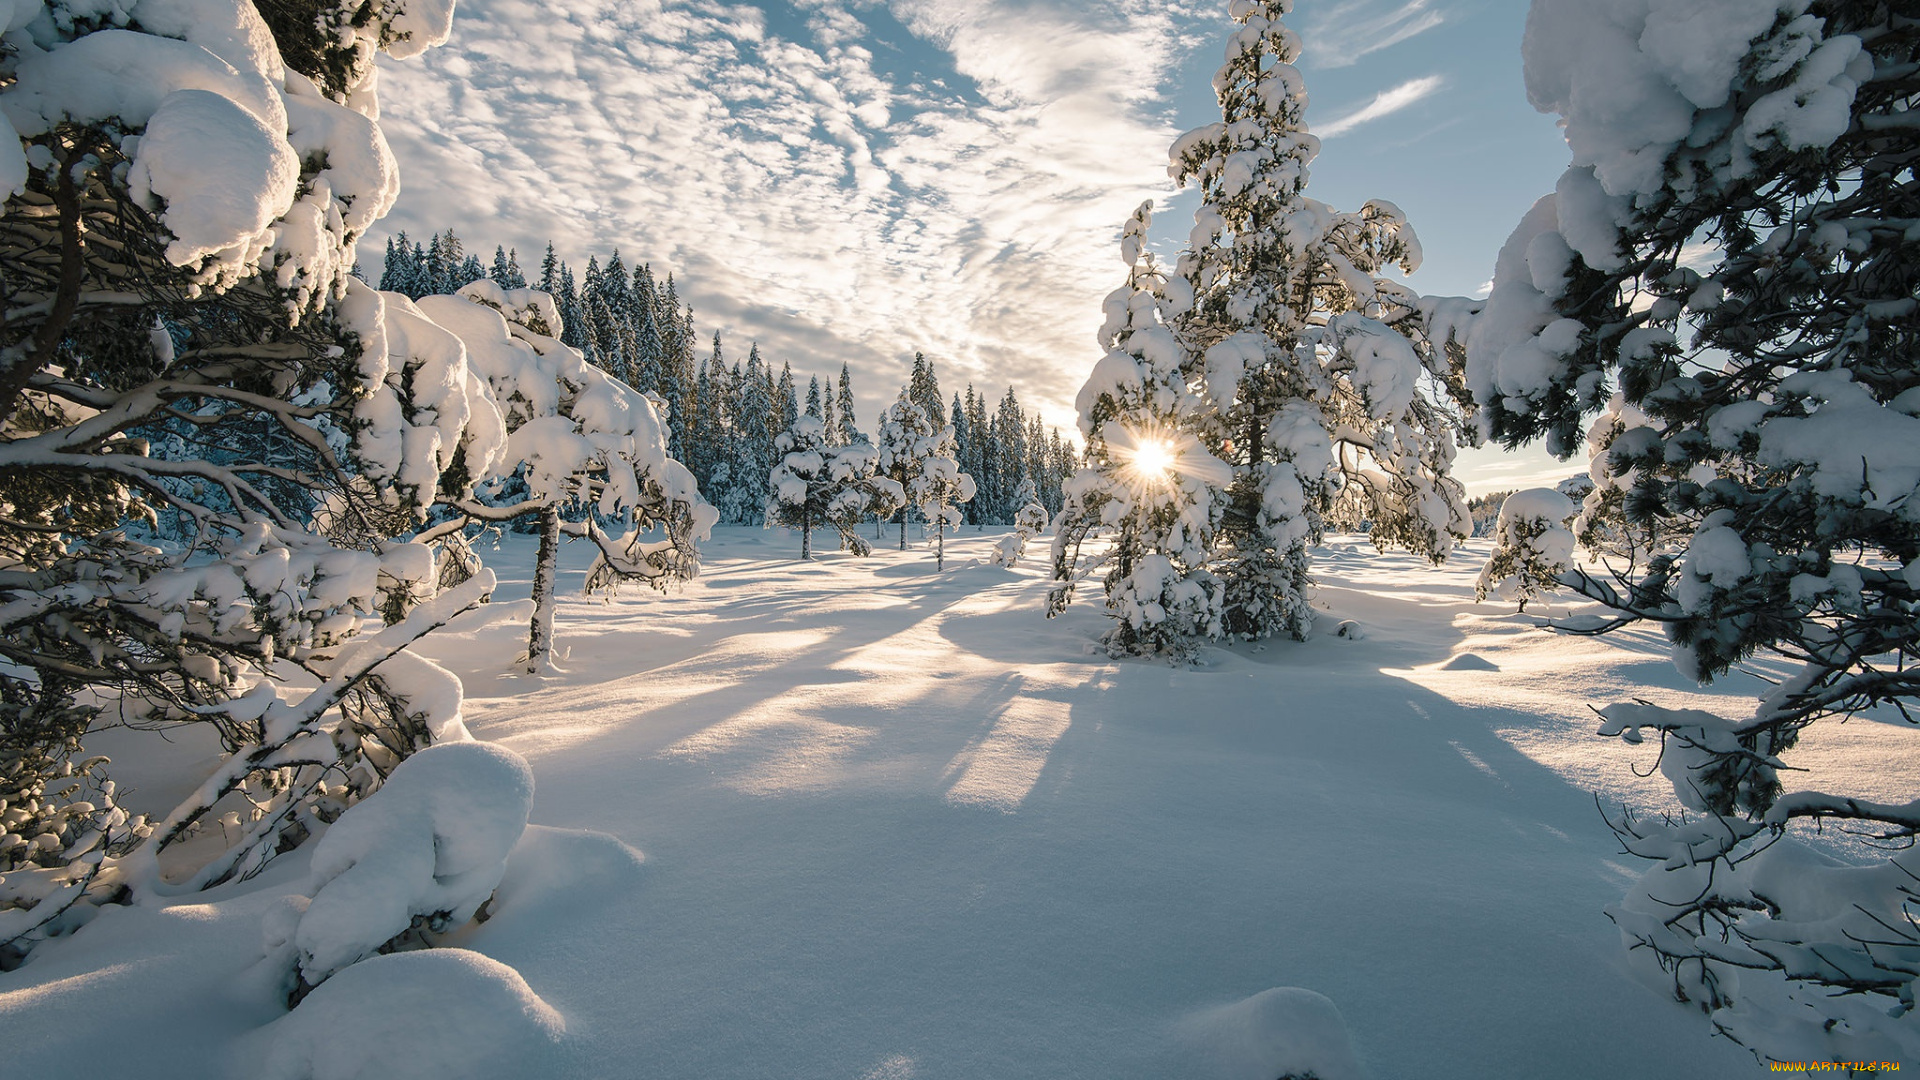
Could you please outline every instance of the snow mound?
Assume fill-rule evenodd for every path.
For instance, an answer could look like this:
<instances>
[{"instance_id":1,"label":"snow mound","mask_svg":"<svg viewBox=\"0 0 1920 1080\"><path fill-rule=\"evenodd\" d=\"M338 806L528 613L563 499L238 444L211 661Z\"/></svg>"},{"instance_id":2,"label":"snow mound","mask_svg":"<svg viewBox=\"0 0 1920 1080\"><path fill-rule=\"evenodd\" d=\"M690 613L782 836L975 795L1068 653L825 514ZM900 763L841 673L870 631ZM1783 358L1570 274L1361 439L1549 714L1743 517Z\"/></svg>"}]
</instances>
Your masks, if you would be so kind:
<instances>
[{"instance_id":1,"label":"snow mound","mask_svg":"<svg viewBox=\"0 0 1920 1080\"><path fill-rule=\"evenodd\" d=\"M1181 1025L1185 1048L1182 1075L1190 1080L1306 1080L1361 1080L1363 1074L1354 1054L1345 1021L1332 1001L1319 993L1296 987L1272 988L1243 1000L1190 1017Z\"/></svg>"},{"instance_id":2,"label":"snow mound","mask_svg":"<svg viewBox=\"0 0 1920 1080\"><path fill-rule=\"evenodd\" d=\"M348 810L320 839L312 860L313 897L294 934L300 975L310 987L372 953L422 920L434 931L468 922L499 886L508 855L524 830L534 791L531 769L517 753L491 743L463 742L431 746L403 762L378 792Z\"/></svg>"},{"instance_id":3,"label":"snow mound","mask_svg":"<svg viewBox=\"0 0 1920 1080\"><path fill-rule=\"evenodd\" d=\"M562 908L576 909L614 897L631 896L641 881L644 854L605 832L529 826L512 850L496 896L504 914L487 925L489 935L510 930L513 923L538 921L542 912L550 914Z\"/></svg>"},{"instance_id":4,"label":"snow mound","mask_svg":"<svg viewBox=\"0 0 1920 1080\"><path fill-rule=\"evenodd\" d=\"M257 1075L263 1080L384 1080L393 1076L417 1080L473 1080L555 1074L551 1060L565 1031L564 1018L535 993L514 969L481 954L461 949L436 949L374 957L353 966L310 994L295 1011L271 1025L274 1037L263 1069Z\"/></svg>"},{"instance_id":5,"label":"snow mound","mask_svg":"<svg viewBox=\"0 0 1920 1080\"><path fill-rule=\"evenodd\" d=\"M1439 670L1458 670L1495 671L1499 670L1498 665L1474 653L1462 653L1451 658L1440 666Z\"/></svg>"}]
</instances>

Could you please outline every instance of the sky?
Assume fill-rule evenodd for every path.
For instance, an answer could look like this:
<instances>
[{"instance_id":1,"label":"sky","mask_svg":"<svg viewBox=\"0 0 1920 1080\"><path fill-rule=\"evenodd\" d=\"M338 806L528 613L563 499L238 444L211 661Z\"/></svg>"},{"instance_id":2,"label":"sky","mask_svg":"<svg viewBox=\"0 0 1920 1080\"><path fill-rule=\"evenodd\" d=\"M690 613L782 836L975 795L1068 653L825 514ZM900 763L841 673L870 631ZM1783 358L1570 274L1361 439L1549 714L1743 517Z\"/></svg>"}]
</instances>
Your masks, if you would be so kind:
<instances>
[{"instance_id":1,"label":"sky","mask_svg":"<svg viewBox=\"0 0 1920 1080\"><path fill-rule=\"evenodd\" d=\"M408 62L382 61L382 123L403 171L397 207L363 242L361 261L374 268L392 231L424 236L451 227L485 262L496 244L515 248L531 270L548 242L580 271L591 253L673 274L704 339L718 330L731 360L757 341L763 356L824 379L850 364L861 423L869 425L906 379L916 350L932 358L946 395L972 385L997 400L1008 385L1050 424L1072 431L1074 397L1099 354L1100 301L1124 281L1118 227L1142 200L1156 200L1156 248L1176 255L1198 198L1168 181L1166 148L1180 132L1219 118L1210 83L1230 27L1224 0L799 0L790 4L695 0L458 0L450 42ZM1310 128L1324 140L1307 194L1345 210L1383 198L1407 211L1426 253L1408 284L1427 295L1483 295L1498 248L1535 198L1551 190L1568 157L1554 120L1528 106L1519 69L1525 0L1298 0L1287 22L1302 39ZM1550 481L1582 470L1535 452L1465 451L1456 471L1473 493Z\"/></svg>"}]
</instances>

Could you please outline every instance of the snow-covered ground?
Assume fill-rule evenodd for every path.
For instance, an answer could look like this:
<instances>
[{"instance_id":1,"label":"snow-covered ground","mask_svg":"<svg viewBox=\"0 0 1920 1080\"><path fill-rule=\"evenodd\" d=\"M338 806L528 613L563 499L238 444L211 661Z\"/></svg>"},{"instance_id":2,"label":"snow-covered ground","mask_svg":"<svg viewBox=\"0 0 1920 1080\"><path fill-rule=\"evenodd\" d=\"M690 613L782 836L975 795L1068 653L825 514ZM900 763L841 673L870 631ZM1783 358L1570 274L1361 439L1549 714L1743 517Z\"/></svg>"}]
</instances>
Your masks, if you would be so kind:
<instances>
[{"instance_id":1,"label":"snow-covered ground","mask_svg":"<svg viewBox=\"0 0 1920 1080\"><path fill-rule=\"evenodd\" d=\"M512 536L486 555L504 582L496 602L428 640L425 651L464 678L471 730L526 756L536 780L531 827L511 854L492 918L447 941L478 953L405 954L362 961L281 1020L289 896L306 888L311 844L251 880L168 906L111 910L0 978L0 1026L28 1036L9 1040L7 1075L75 1076L83 1059L130 1077L462 1075L873 1080L1174 1077L1269 1080L1276 1053L1319 1060L1325 1080L1341 1075L1339 1026L1318 997L1268 989L1305 987L1339 1009L1364 1076L1391 1078L1753 1076L1763 1067L1627 973L1617 935L1602 913L1641 869L1619 858L1594 801L1668 804L1662 780L1637 778L1620 743L1596 738L1590 706L1642 696L1670 705L1741 710L1763 684L1745 675L1705 693L1680 679L1655 636L1636 631L1595 639L1552 636L1506 606L1471 602L1485 541L1473 542L1442 570L1338 537L1315 554L1326 616L1314 641L1206 650L1199 669L1109 659L1093 645L1103 620L1096 598L1045 621L1046 553L1036 545L1018 571L987 564L998 530L949 538L944 575L927 549L797 562L798 538L779 530L718 529L701 579L677 593L579 599L584 544L569 551L558 624L559 674L536 679L505 674L524 645L532 541ZM1907 799L1920 774L1897 729L1863 720L1814 728L1796 761L1888 802ZM196 749L116 765L158 804Z\"/></svg>"}]
</instances>

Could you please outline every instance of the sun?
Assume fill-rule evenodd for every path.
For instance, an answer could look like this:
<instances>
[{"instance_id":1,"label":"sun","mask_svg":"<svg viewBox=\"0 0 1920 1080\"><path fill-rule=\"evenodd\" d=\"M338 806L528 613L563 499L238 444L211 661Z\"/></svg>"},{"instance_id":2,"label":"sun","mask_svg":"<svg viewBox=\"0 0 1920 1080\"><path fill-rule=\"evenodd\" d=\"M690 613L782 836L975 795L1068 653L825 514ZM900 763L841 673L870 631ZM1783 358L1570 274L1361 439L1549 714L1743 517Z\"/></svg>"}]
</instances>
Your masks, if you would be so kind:
<instances>
[{"instance_id":1,"label":"sun","mask_svg":"<svg viewBox=\"0 0 1920 1080\"><path fill-rule=\"evenodd\" d=\"M1158 481L1166 479L1173 470L1176 462L1176 455L1170 443L1160 438L1144 438L1136 445L1130 464L1131 470L1143 480Z\"/></svg>"},{"instance_id":2,"label":"sun","mask_svg":"<svg viewBox=\"0 0 1920 1080\"><path fill-rule=\"evenodd\" d=\"M1231 483L1231 472L1226 464L1213 457L1193 435L1167 426L1153 425L1142 430L1120 425L1109 436L1109 459L1117 471L1119 480L1133 490L1136 496L1163 498L1183 490L1191 480L1222 489Z\"/></svg>"}]
</instances>

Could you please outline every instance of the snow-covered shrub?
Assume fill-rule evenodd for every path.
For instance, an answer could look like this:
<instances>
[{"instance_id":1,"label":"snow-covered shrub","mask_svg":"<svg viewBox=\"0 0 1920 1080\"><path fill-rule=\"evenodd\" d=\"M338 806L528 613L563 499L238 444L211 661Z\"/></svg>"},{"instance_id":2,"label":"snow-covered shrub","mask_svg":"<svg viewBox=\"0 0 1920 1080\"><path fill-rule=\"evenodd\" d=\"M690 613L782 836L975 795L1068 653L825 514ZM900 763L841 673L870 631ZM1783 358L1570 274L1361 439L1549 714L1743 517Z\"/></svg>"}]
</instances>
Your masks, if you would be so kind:
<instances>
[{"instance_id":1,"label":"snow-covered shrub","mask_svg":"<svg viewBox=\"0 0 1920 1080\"><path fill-rule=\"evenodd\" d=\"M871 553L871 545L856 533L856 526L870 516L890 514L902 505L902 494L897 482L877 474L878 454L866 441L836 446L827 444L822 420L804 413L776 440L775 449L782 457L770 475L771 500L765 523L802 530L802 559L811 559L811 534L814 526L832 526L839 534L841 547L861 557Z\"/></svg>"},{"instance_id":2,"label":"snow-covered shrub","mask_svg":"<svg viewBox=\"0 0 1920 1080\"><path fill-rule=\"evenodd\" d=\"M1476 581L1476 599L1484 600L1491 594L1503 602L1516 602L1523 613L1527 602L1542 592L1558 588L1558 576L1571 567L1575 536L1567 529L1577 510L1571 501L1554 488L1534 488L1513 492L1502 502L1496 527L1494 549Z\"/></svg>"},{"instance_id":3,"label":"snow-covered shrub","mask_svg":"<svg viewBox=\"0 0 1920 1080\"><path fill-rule=\"evenodd\" d=\"M468 742L429 747L403 762L379 791L346 811L325 833L313 852L311 898L291 936L302 994L359 959L393 948L405 935L438 933L473 919L498 886L508 855L525 828L533 794L532 771L516 753L495 744Z\"/></svg>"},{"instance_id":4,"label":"snow-covered shrub","mask_svg":"<svg viewBox=\"0 0 1920 1080\"><path fill-rule=\"evenodd\" d=\"M1050 518L1039 501L1036 488L1031 478L1023 478L1016 490L1014 502L1020 506L1014 517L1014 531L997 542L990 554L993 564L1010 568L1016 567L1031 539L1046 529Z\"/></svg>"},{"instance_id":5,"label":"snow-covered shrub","mask_svg":"<svg viewBox=\"0 0 1920 1080\"><path fill-rule=\"evenodd\" d=\"M379 782L387 747L404 755L458 720L457 702L382 661L487 592L486 577L380 638L380 652L354 645L361 630L430 592L419 547L390 539L418 526L428 505L492 452L470 429L469 386L461 357L405 348L382 297L350 275L355 243L397 195L395 164L376 120L375 53L410 55L446 37L450 7L442 2L277 4L273 21L240 0L150 0L73 6L26 1L0 12L0 269L8 315L0 332L0 653L0 762L8 816L29 829L30 863L0 885L0 943L40 934L83 893L99 899L158 884L157 859L214 814L233 815L243 839L183 878L188 887L250 872ZM213 779L151 831L116 810L99 761L68 761L95 715L137 727L209 724L230 754ZM293 704L279 700L275 665L305 666L322 684Z\"/></svg>"},{"instance_id":6,"label":"snow-covered shrub","mask_svg":"<svg viewBox=\"0 0 1920 1080\"><path fill-rule=\"evenodd\" d=\"M1532 101L1561 115L1574 163L1522 221L1499 254L1491 294L1469 329L1462 373L1483 433L1511 445L1540 437L1561 456L1575 451L1590 416L1594 483L1579 528L1610 525L1628 548L1653 553L1620 573L1624 587L1573 570L1561 580L1622 614L1663 624L1681 672L1708 681L1762 649L1799 664L1748 716L1730 719L1651 705L1613 705L1602 734L1661 741L1664 769L1690 814L1678 819L1615 816L1615 832L1653 868L1614 915L1634 958L1662 972L1676 998L1706 1012L1715 1030L1777 1060L1895 1060L1920 1052L1913 1011L1920 953L1911 852L1920 812L1827 792L1791 792L1785 761L1808 724L1880 706L1908 714L1920 680L1920 372L1913 222L1920 199L1912 105L1920 93L1920 48L1910 7L1809 0L1693 4L1636 0L1535 0L1527 31L1526 77ZM1798 848L1793 833L1824 822L1843 823L1902 851L1881 866L1839 867Z\"/></svg>"}]
</instances>

